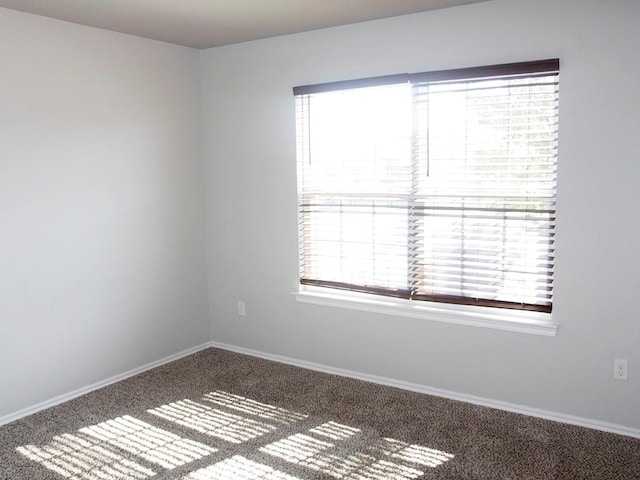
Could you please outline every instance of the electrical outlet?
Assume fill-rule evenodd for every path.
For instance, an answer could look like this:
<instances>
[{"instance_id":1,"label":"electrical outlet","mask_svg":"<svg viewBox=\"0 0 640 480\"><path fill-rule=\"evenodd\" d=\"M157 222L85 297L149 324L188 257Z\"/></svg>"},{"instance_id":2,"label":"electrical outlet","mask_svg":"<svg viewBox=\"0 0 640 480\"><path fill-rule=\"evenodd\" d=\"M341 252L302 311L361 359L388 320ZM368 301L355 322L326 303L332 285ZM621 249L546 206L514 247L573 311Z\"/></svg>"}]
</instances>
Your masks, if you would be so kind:
<instances>
[{"instance_id":1,"label":"electrical outlet","mask_svg":"<svg viewBox=\"0 0 640 480\"><path fill-rule=\"evenodd\" d=\"M245 316L246 314L245 302L243 301L238 301L237 303L237 307L238 315L241 316Z\"/></svg>"},{"instance_id":2,"label":"electrical outlet","mask_svg":"<svg viewBox=\"0 0 640 480\"><path fill-rule=\"evenodd\" d=\"M624 359L614 359L614 379L621 380L628 380L628 360Z\"/></svg>"}]
</instances>

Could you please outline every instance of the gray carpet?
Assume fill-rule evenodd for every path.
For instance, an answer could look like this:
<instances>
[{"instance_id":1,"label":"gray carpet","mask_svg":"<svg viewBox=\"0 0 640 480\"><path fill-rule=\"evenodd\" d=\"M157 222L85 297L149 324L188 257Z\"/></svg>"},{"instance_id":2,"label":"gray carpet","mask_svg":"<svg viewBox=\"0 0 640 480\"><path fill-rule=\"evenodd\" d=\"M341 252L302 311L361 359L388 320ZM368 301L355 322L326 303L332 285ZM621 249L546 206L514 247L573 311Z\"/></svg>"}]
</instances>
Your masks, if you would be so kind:
<instances>
[{"instance_id":1,"label":"gray carpet","mask_svg":"<svg viewBox=\"0 0 640 480\"><path fill-rule=\"evenodd\" d=\"M113 479L258 480L350 479L370 480L449 479L526 480L559 479L640 480L640 440L552 422L316 372L216 349L209 349L4 426L0 428L0 479Z\"/></svg>"}]
</instances>

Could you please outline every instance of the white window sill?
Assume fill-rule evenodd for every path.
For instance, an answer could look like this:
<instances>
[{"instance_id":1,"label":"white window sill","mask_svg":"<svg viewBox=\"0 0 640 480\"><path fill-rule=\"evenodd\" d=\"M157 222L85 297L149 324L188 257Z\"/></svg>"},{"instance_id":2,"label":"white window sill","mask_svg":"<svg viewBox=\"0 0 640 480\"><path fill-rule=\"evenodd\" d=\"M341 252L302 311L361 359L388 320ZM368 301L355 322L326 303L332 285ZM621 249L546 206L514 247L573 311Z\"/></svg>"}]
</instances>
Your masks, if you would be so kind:
<instances>
[{"instance_id":1,"label":"white window sill","mask_svg":"<svg viewBox=\"0 0 640 480\"><path fill-rule=\"evenodd\" d=\"M297 301L311 304L369 312L395 316L415 318L433 321L470 326L489 328L536 335L555 336L558 326L552 320L551 314L525 311L425 302L420 302L368 294L338 291L326 288L304 286L300 291L295 293Z\"/></svg>"}]
</instances>

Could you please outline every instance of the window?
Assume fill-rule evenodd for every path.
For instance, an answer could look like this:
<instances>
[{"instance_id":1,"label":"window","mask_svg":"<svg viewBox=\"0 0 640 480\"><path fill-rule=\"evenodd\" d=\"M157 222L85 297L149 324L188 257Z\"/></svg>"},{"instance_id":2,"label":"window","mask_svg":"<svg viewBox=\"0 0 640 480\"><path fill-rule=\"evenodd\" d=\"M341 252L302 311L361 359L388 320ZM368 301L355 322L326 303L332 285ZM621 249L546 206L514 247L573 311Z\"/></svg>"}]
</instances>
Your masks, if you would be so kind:
<instances>
[{"instance_id":1,"label":"window","mask_svg":"<svg viewBox=\"0 0 640 480\"><path fill-rule=\"evenodd\" d=\"M295 87L297 134L300 284L424 301L551 312L553 284L559 60L543 61L391 76L307 86Z\"/></svg>"}]
</instances>

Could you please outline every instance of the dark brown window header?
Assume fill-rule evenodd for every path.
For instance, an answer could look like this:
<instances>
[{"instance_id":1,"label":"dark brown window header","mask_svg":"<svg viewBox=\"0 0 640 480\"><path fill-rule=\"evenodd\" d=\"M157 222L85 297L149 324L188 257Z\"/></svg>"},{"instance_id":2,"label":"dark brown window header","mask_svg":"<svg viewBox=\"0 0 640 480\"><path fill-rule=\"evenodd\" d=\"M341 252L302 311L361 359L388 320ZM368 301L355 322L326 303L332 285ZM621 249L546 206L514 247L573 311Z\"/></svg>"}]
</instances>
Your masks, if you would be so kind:
<instances>
[{"instance_id":1,"label":"dark brown window header","mask_svg":"<svg viewBox=\"0 0 640 480\"><path fill-rule=\"evenodd\" d=\"M406 73L333 82L293 87L293 95L300 95L350 89L406 83L439 82L459 80L465 79L470 80L478 78L486 78L538 74L551 74L559 72L559 58L533 61L456 69L433 71L408 74Z\"/></svg>"}]
</instances>

